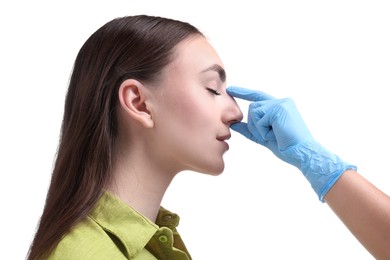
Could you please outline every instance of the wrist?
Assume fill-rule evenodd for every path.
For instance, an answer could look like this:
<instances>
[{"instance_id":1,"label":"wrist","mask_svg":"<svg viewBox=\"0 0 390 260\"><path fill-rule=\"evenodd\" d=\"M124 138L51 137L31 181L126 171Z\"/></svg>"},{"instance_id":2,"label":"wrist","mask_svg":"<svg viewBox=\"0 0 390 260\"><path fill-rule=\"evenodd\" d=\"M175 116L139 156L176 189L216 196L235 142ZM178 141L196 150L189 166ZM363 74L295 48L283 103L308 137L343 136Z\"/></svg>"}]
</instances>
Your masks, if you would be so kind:
<instances>
[{"instance_id":1,"label":"wrist","mask_svg":"<svg viewBox=\"0 0 390 260\"><path fill-rule=\"evenodd\" d=\"M344 172L349 169L353 169L356 170L356 166L350 164L342 160L336 155L330 152L316 142L311 140L312 141L306 141L292 147L282 153L288 158L287 162L297 167L303 174L309 182L316 193L320 201L324 202L324 196L337 181Z\"/></svg>"}]
</instances>

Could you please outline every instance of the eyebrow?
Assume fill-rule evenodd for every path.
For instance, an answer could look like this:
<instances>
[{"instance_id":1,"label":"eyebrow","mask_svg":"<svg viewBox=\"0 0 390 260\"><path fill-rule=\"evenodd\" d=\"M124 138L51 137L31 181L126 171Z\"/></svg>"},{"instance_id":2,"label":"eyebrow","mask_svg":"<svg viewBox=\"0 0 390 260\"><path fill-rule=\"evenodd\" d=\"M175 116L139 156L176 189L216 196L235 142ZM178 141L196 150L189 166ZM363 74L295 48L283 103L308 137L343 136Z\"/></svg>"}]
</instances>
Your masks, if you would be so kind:
<instances>
[{"instance_id":1,"label":"eyebrow","mask_svg":"<svg viewBox=\"0 0 390 260\"><path fill-rule=\"evenodd\" d=\"M217 64L215 64L201 71L201 73L210 72L208 71L213 71L217 72L221 81L224 82L226 81L226 73L224 69L219 65Z\"/></svg>"}]
</instances>

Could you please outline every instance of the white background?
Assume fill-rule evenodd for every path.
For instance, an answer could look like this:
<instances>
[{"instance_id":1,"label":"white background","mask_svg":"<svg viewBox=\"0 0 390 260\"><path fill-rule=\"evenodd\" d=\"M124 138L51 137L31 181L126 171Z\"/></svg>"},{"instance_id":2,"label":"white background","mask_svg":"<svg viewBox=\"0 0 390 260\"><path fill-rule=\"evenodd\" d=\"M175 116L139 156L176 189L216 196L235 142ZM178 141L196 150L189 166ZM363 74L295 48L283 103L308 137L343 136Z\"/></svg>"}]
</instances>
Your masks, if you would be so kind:
<instances>
[{"instance_id":1,"label":"white background","mask_svg":"<svg viewBox=\"0 0 390 260\"><path fill-rule=\"evenodd\" d=\"M290 97L294 99L309 128L317 140L344 159L357 165L360 173L385 192L390 195L389 155L390 137L389 115L390 107L388 94L390 83L390 6L388 1L347 1L343 0L307 1L109 1L24 1L3 1L0 5L1 38L0 43L0 125L1 222L2 226L0 259L24 259L43 206L58 140L65 94L73 62L80 47L93 32L109 20L120 16L145 13L179 19L192 23L208 36L224 62L228 76L228 84L263 90L276 97ZM226 170L221 176L213 177L191 172L182 173L174 180L163 201L163 205L181 216L180 231L194 259L373 259L343 225L326 204L320 203L307 181L297 169L282 162L267 150L234 132L226 158ZM247 103L239 101L240 105L246 114Z\"/></svg>"}]
</instances>

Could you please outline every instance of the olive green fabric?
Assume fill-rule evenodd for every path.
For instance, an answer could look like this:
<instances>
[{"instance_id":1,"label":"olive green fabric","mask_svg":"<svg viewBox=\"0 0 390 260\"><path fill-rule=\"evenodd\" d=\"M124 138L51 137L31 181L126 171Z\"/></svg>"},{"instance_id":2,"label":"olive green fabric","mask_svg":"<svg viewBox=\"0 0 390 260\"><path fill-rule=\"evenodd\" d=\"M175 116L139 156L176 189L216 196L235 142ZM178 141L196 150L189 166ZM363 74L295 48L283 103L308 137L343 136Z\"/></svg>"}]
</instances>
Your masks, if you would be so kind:
<instances>
[{"instance_id":1,"label":"olive green fabric","mask_svg":"<svg viewBox=\"0 0 390 260\"><path fill-rule=\"evenodd\" d=\"M108 259L112 260L121 259L129 259L144 260L155 259L186 260L191 258L176 228L179 223L179 216L161 207L155 224L154 223L125 204L113 195L108 192L104 192L97 205L83 221L79 223L63 238L50 255L49 259L55 260L59 259L74 260L78 259L89 260L99 260Z\"/></svg>"}]
</instances>

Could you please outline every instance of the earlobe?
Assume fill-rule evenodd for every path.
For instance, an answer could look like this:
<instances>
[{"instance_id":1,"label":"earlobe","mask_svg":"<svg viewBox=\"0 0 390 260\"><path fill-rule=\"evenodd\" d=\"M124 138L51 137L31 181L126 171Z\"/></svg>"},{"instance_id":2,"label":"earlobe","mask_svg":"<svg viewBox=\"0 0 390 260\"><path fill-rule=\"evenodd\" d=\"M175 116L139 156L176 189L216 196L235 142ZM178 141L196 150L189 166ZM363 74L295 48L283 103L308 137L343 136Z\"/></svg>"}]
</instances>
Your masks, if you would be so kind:
<instances>
[{"instance_id":1,"label":"earlobe","mask_svg":"<svg viewBox=\"0 0 390 260\"><path fill-rule=\"evenodd\" d=\"M118 94L121 107L124 112L138 122L143 126L147 128L152 128L154 124L151 113L148 109L147 103L148 95L148 89L140 82L136 80L132 79L127 79L120 85Z\"/></svg>"}]
</instances>

